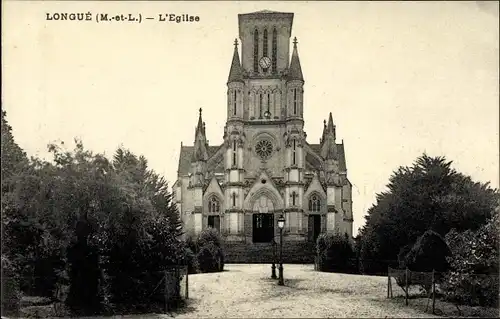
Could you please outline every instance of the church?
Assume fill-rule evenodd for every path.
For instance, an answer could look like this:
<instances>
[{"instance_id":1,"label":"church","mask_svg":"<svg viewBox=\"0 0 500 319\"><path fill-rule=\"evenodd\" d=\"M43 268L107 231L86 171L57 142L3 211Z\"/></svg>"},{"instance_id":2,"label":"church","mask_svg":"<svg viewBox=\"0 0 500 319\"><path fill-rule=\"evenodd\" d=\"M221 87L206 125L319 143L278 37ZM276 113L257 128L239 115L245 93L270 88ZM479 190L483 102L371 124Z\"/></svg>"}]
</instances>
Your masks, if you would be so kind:
<instances>
[{"instance_id":1,"label":"church","mask_svg":"<svg viewBox=\"0 0 500 319\"><path fill-rule=\"evenodd\" d=\"M227 262L250 262L265 259L265 251L271 249L272 244L280 240L277 220L282 214L286 220L283 235L283 246L292 256L306 255L314 252L314 243L320 233L335 233L352 238L353 219L352 206L352 185L348 179L343 141L336 143L336 128L331 112L323 124L323 132L318 143L309 143L304 128L304 78L299 58L297 38L291 42L294 13L263 11L238 15L240 44L236 39L227 82L227 118L223 133L223 142L218 145L209 145L206 136L206 125L200 108L192 147L181 143L177 180L173 186L174 200L179 210L186 235L195 236L208 227L218 229L227 246Z\"/></svg>"}]
</instances>

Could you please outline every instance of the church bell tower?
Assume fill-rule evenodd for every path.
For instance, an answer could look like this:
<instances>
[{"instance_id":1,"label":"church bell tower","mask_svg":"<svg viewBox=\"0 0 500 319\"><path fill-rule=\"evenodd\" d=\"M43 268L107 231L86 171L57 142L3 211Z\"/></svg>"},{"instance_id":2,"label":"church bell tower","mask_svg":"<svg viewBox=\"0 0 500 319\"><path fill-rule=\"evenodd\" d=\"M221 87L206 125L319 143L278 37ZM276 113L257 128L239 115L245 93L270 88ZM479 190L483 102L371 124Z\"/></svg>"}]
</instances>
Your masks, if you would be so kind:
<instances>
[{"instance_id":1,"label":"church bell tower","mask_svg":"<svg viewBox=\"0 0 500 319\"><path fill-rule=\"evenodd\" d=\"M206 228L217 228L227 244L227 260L239 262L269 262L272 258L272 244L279 240L280 232L277 226L278 219L282 214L286 219L283 240L289 251L288 257L295 261L311 258L318 235L325 232L352 235L352 185L348 179L344 143L336 143L336 129L331 112L327 124L325 120L323 134L319 144L308 143L304 127L304 79L299 56L299 41L292 35L293 13L263 10L238 15L239 33L232 46L228 41L228 50L232 51L226 87L226 116L222 143L210 146L206 136L206 129L200 109L193 146L181 144L177 181L174 186L176 202L183 215L183 223L192 235L197 235Z\"/></svg>"}]
</instances>

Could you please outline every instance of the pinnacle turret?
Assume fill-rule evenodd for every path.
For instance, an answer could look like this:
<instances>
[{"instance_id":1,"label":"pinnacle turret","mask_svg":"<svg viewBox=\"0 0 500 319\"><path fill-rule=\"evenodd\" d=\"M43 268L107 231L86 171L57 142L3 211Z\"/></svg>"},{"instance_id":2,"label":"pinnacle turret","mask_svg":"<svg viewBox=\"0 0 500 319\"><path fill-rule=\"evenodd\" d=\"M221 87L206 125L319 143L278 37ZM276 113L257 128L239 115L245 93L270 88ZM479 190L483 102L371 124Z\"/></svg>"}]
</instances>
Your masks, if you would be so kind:
<instances>
[{"instance_id":1,"label":"pinnacle turret","mask_svg":"<svg viewBox=\"0 0 500 319\"><path fill-rule=\"evenodd\" d=\"M330 112L327 125L325 120L324 123L324 127L321 145L321 156L326 160L337 160L338 158L336 140L336 128L333 119L332 113Z\"/></svg>"},{"instance_id":2,"label":"pinnacle turret","mask_svg":"<svg viewBox=\"0 0 500 319\"><path fill-rule=\"evenodd\" d=\"M335 135L335 126L333 122L333 119L331 111L329 114L328 124L326 128L326 133L333 133L334 137Z\"/></svg>"},{"instance_id":3,"label":"pinnacle turret","mask_svg":"<svg viewBox=\"0 0 500 319\"><path fill-rule=\"evenodd\" d=\"M233 57L229 74L228 79L228 83L233 82L243 82L243 70L240 61L238 50L238 43L237 39L235 39L234 46L234 50Z\"/></svg>"},{"instance_id":4,"label":"pinnacle turret","mask_svg":"<svg viewBox=\"0 0 500 319\"><path fill-rule=\"evenodd\" d=\"M299 57L297 47L297 39L295 36L294 41L294 46L290 64L287 77L288 81L289 81L297 80L304 81Z\"/></svg>"},{"instance_id":5,"label":"pinnacle turret","mask_svg":"<svg viewBox=\"0 0 500 319\"><path fill-rule=\"evenodd\" d=\"M197 125L195 131L195 141L200 131L203 135L204 133L204 123L202 119L202 108L200 108L199 111L199 116Z\"/></svg>"},{"instance_id":6,"label":"pinnacle turret","mask_svg":"<svg viewBox=\"0 0 500 319\"><path fill-rule=\"evenodd\" d=\"M322 135L322 137L320 139L320 144L322 145L324 143L325 139L327 125L326 124L326 120L323 121L324 125Z\"/></svg>"},{"instance_id":7,"label":"pinnacle turret","mask_svg":"<svg viewBox=\"0 0 500 319\"><path fill-rule=\"evenodd\" d=\"M202 110L200 107L199 112L199 117L198 122L195 133L194 150L192 161L204 161L208 159L208 144L206 138L205 127L205 123L202 119Z\"/></svg>"}]
</instances>

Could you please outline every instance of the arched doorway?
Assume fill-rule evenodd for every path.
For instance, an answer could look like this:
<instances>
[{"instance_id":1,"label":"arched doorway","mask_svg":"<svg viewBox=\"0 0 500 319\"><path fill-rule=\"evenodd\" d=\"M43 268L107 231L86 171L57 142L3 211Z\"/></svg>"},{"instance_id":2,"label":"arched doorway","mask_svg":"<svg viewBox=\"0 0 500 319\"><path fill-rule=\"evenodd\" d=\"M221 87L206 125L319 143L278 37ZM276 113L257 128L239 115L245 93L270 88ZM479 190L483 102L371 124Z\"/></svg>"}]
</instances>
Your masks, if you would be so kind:
<instances>
[{"instance_id":1,"label":"arched doorway","mask_svg":"<svg viewBox=\"0 0 500 319\"><path fill-rule=\"evenodd\" d=\"M254 203L252 211L253 211L252 235L252 239L255 244L261 242L263 243L272 241L274 236L274 205L271 199L264 195L261 195Z\"/></svg>"}]
</instances>

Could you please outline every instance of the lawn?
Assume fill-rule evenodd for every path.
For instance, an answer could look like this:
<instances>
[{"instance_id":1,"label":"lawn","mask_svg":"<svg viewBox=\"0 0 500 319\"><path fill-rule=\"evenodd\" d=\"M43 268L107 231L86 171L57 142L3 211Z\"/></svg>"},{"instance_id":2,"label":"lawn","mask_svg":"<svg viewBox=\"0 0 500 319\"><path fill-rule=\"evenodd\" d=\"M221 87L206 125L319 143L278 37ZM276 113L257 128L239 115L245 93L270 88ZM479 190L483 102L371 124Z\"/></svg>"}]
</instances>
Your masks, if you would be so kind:
<instances>
[{"instance_id":1,"label":"lawn","mask_svg":"<svg viewBox=\"0 0 500 319\"><path fill-rule=\"evenodd\" d=\"M220 273L191 275L189 279L190 300L187 308L180 313L171 314L177 318L259 318L270 317L279 318L302 317L409 317L436 317L430 314L404 306L404 301L390 301L386 299L387 277L353 275L315 272L312 265L284 265L285 286L278 286L276 280L270 279L271 271L270 265L226 265L227 271Z\"/></svg>"},{"instance_id":2,"label":"lawn","mask_svg":"<svg viewBox=\"0 0 500 319\"><path fill-rule=\"evenodd\" d=\"M402 290L393 282L394 298L387 299L387 277L354 275L313 271L313 265L284 265L285 286L277 286L277 280L271 279L271 266L260 264L227 264L224 272L204 274L189 275L189 299L186 307L176 313L162 314L115 316L115 318L147 319L152 318L311 318L368 317L390 318L425 317L439 317L425 311L427 298L415 298L416 290L412 292L413 298L409 300L409 306L405 306ZM465 316L498 317L498 309L483 309L467 307L460 307ZM436 312L443 316L457 316L456 308L452 305L440 301L436 302Z\"/></svg>"}]
</instances>

